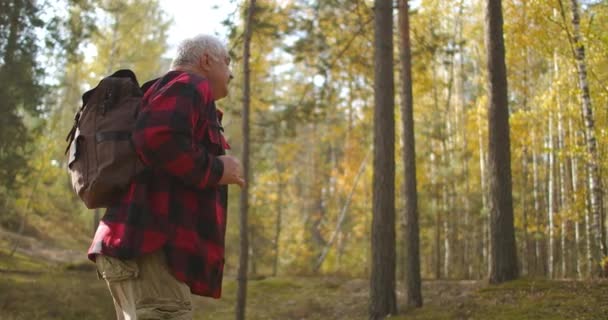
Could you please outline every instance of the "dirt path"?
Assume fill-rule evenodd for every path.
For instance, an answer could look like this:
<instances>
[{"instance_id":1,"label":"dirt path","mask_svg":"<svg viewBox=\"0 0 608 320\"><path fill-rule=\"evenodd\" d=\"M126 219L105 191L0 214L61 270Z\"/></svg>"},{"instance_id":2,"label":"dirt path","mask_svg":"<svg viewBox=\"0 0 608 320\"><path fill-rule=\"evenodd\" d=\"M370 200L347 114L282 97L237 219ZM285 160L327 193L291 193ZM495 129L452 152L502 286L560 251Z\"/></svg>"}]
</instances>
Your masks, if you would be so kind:
<instances>
[{"instance_id":1,"label":"dirt path","mask_svg":"<svg viewBox=\"0 0 608 320\"><path fill-rule=\"evenodd\" d=\"M84 252L80 250L67 249L58 247L51 244L35 238L22 235L0 228L0 242L6 251L11 252L15 244L18 246L15 252L47 261L53 264L64 264L68 263L72 264L81 263L86 261L86 256Z\"/></svg>"}]
</instances>

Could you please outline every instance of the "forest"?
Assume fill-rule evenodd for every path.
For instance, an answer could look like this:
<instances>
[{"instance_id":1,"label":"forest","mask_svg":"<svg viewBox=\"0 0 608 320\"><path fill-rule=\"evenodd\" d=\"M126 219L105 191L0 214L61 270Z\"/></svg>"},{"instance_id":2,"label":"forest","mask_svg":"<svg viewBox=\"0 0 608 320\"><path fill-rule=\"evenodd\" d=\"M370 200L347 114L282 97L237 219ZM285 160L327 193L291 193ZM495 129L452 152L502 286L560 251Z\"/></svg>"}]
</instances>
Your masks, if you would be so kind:
<instances>
[{"instance_id":1,"label":"forest","mask_svg":"<svg viewBox=\"0 0 608 320\"><path fill-rule=\"evenodd\" d=\"M223 127L233 155L242 159L248 186L229 190L224 293L221 300L197 298L195 319L501 319L605 319L608 311L608 264L606 203L608 176L608 0L233 0L222 2L232 12L222 20L233 75L229 96L216 104L224 112ZM164 75L171 65L169 30L176 22L163 5L183 5L180 1L138 0L0 0L0 319L111 319L114 315L111 296L85 254L104 210L88 210L73 190L67 168L66 138L82 105L82 94L118 69L132 69L141 83ZM199 16L218 14L210 4Z\"/></svg>"}]
</instances>

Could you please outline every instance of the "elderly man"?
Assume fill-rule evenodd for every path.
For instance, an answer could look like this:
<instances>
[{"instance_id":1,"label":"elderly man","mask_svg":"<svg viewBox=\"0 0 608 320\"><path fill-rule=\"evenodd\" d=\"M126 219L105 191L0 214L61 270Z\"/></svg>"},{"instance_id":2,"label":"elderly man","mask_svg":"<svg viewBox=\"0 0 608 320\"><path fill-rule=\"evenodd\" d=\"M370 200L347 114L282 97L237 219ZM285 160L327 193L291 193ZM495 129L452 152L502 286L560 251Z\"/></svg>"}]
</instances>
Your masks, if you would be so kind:
<instances>
[{"instance_id":1,"label":"elderly man","mask_svg":"<svg viewBox=\"0 0 608 320\"><path fill-rule=\"evenodd\" d=\"M95 261L100 276L106 281L114 301L118 319L192 319L191 294L220 298L224 264L224 242L226 226L227 184L244 185L239 160L224 153L229 147L222 134L221 115L214 102L228 95L228 84L232 77L229 66L230 59L223 44L212 36L200 35L180 43L170 71L157 81L146 91L133 135L133 144L146 169L134 178L119 204L108 208L100 224L88 253L90 259Z\"/></svg>"}]
</instances>

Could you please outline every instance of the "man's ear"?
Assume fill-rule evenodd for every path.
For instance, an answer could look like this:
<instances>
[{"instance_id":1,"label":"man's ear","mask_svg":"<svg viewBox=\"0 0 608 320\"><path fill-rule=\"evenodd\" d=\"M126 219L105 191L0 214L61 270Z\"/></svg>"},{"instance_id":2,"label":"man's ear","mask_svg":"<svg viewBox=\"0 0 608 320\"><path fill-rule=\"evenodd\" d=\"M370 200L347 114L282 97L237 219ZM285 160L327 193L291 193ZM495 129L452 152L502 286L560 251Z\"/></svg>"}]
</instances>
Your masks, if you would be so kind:
<instances>
[{"instance_id":1,"label":"man's ear","mask_svg":"<svg viewBox=\"0 0 608 320\"><path fill-rule=\"evenodd\" d=\"M202 70L207 71L209 70L211 64L210 57L208 53L206 53L201 56L200 61L201 66Z\"/></svg>"}]
</instances>

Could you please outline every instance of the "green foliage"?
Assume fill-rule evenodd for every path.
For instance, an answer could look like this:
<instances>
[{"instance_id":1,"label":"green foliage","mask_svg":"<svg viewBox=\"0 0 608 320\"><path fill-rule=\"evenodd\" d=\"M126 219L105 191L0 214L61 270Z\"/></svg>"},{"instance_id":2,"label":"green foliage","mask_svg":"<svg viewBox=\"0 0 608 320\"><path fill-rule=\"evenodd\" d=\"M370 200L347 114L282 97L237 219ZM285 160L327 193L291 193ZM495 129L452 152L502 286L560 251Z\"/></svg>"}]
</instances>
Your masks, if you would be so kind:
<instances>
[{"instance_id":1,"label":"green foliage","mask_svg":"<svg viewBox=\"0 0 608 320\"><path fill-rule=\"evenodd\" d=\"M36 55L40 50L40 46L36 40L36 31L41 29L43 21L39 18L40 8L36 2L16 0L14 1L3 1L0 5L0 10L4 13L0 19L0 83L4 84L0 87L0 136L4 137L0 141L0 177L3 187L0 191L0 199L6 198L7 194L15 185L17 174L27 171L26 160L28 154L26 146L30 138L27 128L23 120L25 114L36 115L40 112L39 108L44 89L40 79L42 72L36 61ZM0 207L4 207L6 203L0 203Z\"/></svg>"},{"instance_id":2,"label":"green foliage","mask_svg":"<svg viewBox=\"0 0 608 320\"><path fill-rule=\"evenodd\" d=\"M167 48L167 32L170 22L165 17L157 1L120 1L110 2L89 0L83 1L67 1L67 15L51 16L44 34L55 39L52 48L42 51L35 42L29 53L32 58L47 53L46 60L56 54L57 60L54 66L65 71L60 74L47 75L52 79L45 87L44 98L23 86L25 81L12 77L2 89L8 93L28 98L31 111L17 105L18 116L10 126L2 126L1 130L17 130L2 132L3 136L12 136L16 139L3 139L0 143L0 151L3 143L14 144L18 157L12 155L13 162L4 161L1 170L20 169L19 174L13 173L14 185L3 183L6 192L11 191L5 202L0 204L6 208L0 219L1 224L17 232L24 223L26 234L47 237L56 244L82 250L82 245L90 240L92 214L82 204L73 191L66 170L64 150L66 146L64 140L73 123L73 116L80 107L82 93L98 84L99 79L118 68L131 68L139 75L140 81L159 76L169 65L162 57ZM97 56L91 62L84 54L85 47L97 49ZM32 77L38 85L46 75L40 73ZM26 32L37 32L32 26L25 26ZM27 50L26 46L22 45L19 50ZM13 70L18 75L25 72ZM6 152L0 152L0 157L5 156ZM6 115L3 120L13 119Z\"/></svg>"},{"instance_id":3,"label":"green foliage","mask_svg":"<svg viewBox=\"0 0 608 320\"><path fill-rule=\"evenodd\" d=\"M141 85L146 81L160 76L168 70L170 61L161 58L168 48L167 41L167 34L171 21L167 19L157 0L152 1L136 0L112 0L103 2L101 6L104 10L102 16L97 18L103 21L97 28L97 32L93 34L91 41L95 48L96 54L88 65L90 73L89 83L92 87L97 84L100 78L104 77L119 69L125 68L132 69L136 74Z\"/></svg>"}]
</instances>

